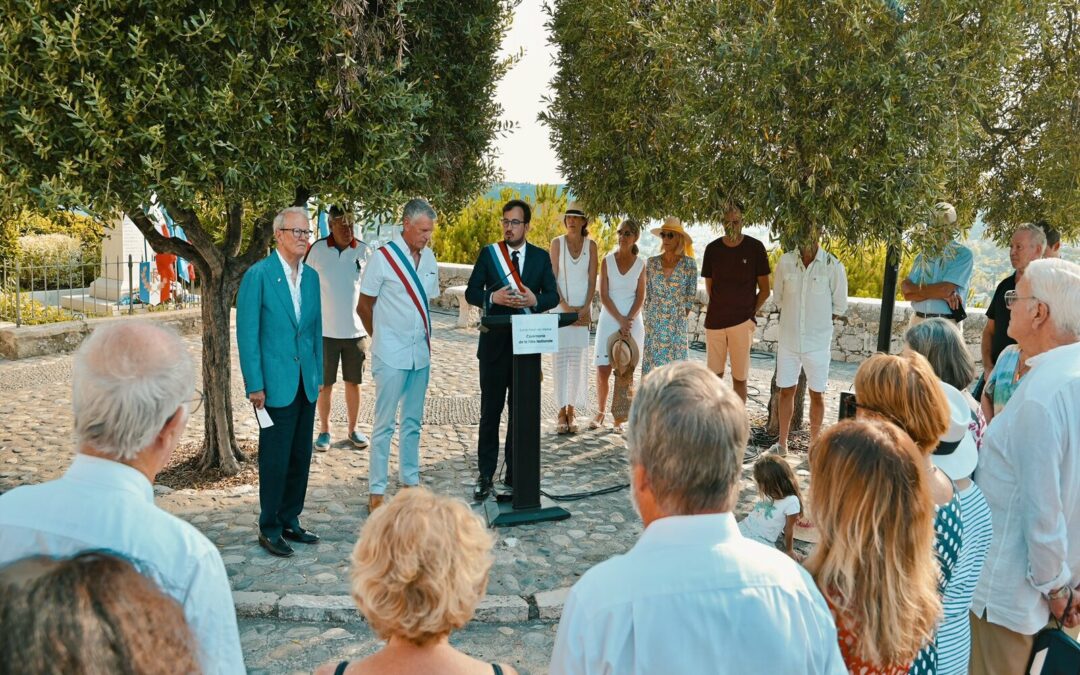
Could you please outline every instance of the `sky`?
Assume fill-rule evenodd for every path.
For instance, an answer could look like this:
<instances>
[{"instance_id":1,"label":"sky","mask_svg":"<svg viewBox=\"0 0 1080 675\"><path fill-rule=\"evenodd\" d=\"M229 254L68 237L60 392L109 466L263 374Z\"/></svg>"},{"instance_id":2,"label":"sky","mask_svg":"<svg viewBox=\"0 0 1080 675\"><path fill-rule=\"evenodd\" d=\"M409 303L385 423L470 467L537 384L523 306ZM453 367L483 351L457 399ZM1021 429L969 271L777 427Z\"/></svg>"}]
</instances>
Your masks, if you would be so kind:
<instances>
[{"instance_id":1,"label":"sky","mask_svg":"<svg viewBox=\"0 0 1080 675\"><path fill-rule=\"evenodd\" d=\"M552 63L554 48L546 42L548 34L544 24L547 17L543 10L543 0L522 0L515 11L512 26L504 38L502 49L502 56L524 50L521 59L503 78L498 86L497 97L503 108L503 119L513 121L517 127L496 143L496 164L501 168L506 182L551 183L563 183L554 149L550 146L547 126L540 123L536 118L544 105L540 98L549 91L549 84L555 74L555 69Z\"/></svg>"}]
</instances>

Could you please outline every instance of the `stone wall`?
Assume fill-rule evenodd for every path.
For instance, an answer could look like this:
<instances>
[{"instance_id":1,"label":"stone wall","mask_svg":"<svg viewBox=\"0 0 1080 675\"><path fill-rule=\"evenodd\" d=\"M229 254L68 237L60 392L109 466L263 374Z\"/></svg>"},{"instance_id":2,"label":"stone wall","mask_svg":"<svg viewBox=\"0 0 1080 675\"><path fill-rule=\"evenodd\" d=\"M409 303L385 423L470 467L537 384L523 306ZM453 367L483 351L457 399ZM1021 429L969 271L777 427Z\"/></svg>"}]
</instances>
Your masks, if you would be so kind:
<instances>
[{"instance_id":1,"label":"stone wall","mask_svg":"<svg viewBox=\"0 0 1080 675\"><path fill-rule=\"evenodd\" d=\"M881 300L865 298L848 298L848 313L834 321L833 360L859 362L876 352L877 332ZM763 309L767 316L759 321L755 336L754 349L770 352L776 351L779 328L779 313L771 297ZM963 323L963 330L968 347L976 361L980 361L981 334L986 321L984 309L968 308L968 317ZM698 287L697 301L689 316L689 337L691 341L704 342L704 322L707 297L701 280ZM891 345L890 351L894 353L901 351L903 334L907 327L912 311L908 302L898 301L895 306ZM440 263L440 290L466 284L472 269L471 265ZM431 304L445 308L457 308L457 300L445 294ZM594 301L593 319L599 316L599 299Z\"/></svg>"}]
</instances>

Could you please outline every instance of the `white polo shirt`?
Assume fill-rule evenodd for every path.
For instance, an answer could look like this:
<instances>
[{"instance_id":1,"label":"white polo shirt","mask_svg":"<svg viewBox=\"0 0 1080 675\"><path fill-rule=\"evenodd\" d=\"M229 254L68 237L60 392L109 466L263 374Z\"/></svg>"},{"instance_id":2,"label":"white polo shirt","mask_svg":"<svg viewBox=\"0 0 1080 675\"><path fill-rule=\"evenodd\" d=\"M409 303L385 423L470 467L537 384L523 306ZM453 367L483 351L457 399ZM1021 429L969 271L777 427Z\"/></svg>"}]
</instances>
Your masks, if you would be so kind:
<instances>
[{"instance_id":1,"label":"white polo shirt","mask_svg":"<svg viewBox=\"0 0 1080 675\"><path fill-rule=\"evenodd\" d=\"M774 276L774 300L780 310L779 346L796 353L810 353L830 350L833 333L833 315L841 315L846 312L848 287L845 268L835 257L819 247L817 253L809 266L804 266L799 250L784 253L777 264Z\"/></svg>"},{"instance_id":2,"label":"white polo shirt","mask_svg":"<svg viewBox=\"0 0 1080 675\"><path fill-rule=\"evenodd\" d=\"M409 291L379 250L372 253L363 275L360 290L364 295L376 297L372 320L374 332L370 353L391 367L402 370L423 369L431 364L424 319L410 296ZM407 244L399 234L392 240L405 254L408 263L404 263L389 249L403 274L410 275L404 264L412 266L429 300L440 294L438 268L434 253L427 246L421 251L419 265L415 265Z\"/></svg>"},{"instance_id":3,"label":"white polo shirt","mask_svg":"<svg viewBox=\"0 0 1080 675\"><path fill-rule=\"evenodd\" d=\"M323 336L329 338L344 339L364 337L366 333L356 310L359 299L362 270L371 252L370 246L355 237L350 245L343 250L338 249L332 234L311 244L305 262L319 273L323 330Z\"/></svg>"}]
</instances>

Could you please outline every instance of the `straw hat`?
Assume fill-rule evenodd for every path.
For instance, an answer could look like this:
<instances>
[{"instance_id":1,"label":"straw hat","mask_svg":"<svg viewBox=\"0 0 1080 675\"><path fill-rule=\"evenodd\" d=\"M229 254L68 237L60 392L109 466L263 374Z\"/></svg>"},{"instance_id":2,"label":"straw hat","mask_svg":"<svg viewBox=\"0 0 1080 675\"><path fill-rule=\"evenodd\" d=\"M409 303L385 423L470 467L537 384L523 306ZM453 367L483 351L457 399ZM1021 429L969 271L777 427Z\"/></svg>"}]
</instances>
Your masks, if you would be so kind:
<instances>
[{"instance_id":1,"label":"straw hat","mask_svg":"<svg viewBox=\"0 0 1080 675\"><path fill-rule=\"evenodd\" d=\"M607 340L607 348L612 369L616 376L620 376L633 373L637 366L640 355L638 346L632 335L624 337L620 331L614 331Z\"/></svg>"},{"instance_id":2,"label":"straw hat","mask_svg":"<svg viewBox=\"0 0 1080 675\"><path fill-rule=\"evenodd\" d=\"M960 480L973 474L978 460L978 452L975 440L968 427L975 417L964 394L947 383L939 382L949 403L950 411L949 428L941 438L931 458L935 466L953 480Z\"/></svg>"},{"instance_id":3,"label":"straw hat","mask_svg":"<svg viewBox=\"0 0 1080 675\"><path fill-rule=\"evenodd\" d=\"M664 221L662 226L651 230L652 235L660 236L660 233L665 231L674 232L682 236L684 243L683 254L689 257L694 258L692 240L690 236L683 227L681 220L672 216L668 216Z\"/></svg>"},{"instance_id":4,"label":"straw hat","mask_svg":"<svg viewBox=\"0 0 1080 675\"><path fill-rule=\"evenodd\" d=\"M582 206L576 200L568 203L565 211L563 217L571 216L575 216L587 219L587 216Z\"/></svg>"}]
</instances>

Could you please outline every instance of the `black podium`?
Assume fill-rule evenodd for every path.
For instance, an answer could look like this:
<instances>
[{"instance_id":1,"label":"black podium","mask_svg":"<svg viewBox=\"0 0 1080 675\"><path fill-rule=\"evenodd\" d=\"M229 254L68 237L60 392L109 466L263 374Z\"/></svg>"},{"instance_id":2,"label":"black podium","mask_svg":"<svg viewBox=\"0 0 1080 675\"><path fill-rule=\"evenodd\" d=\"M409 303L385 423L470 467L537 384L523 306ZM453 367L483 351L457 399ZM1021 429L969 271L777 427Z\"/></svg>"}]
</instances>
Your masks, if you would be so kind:
<instances>
[{"instance_id":1,"label":"black podium","mask_svg":"<svg viewBox=\"0 0 1080 675\"><path fill-rule=\"evenodd\" d=\"M489 527L511 526L539 522L569 519L571 513L540 495L540 414L541 354L514 354L512 367L513 399L511 410L512 463L514 480L512 501L501 501L491 496L483 502L486 519ZM511 331L513 315L484 316L480 322L485 329L495 331ZM558 323L560 327L572 324L578 317L577 313L560 313Z\"/></svg>"}]
</instances>

